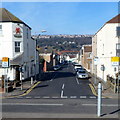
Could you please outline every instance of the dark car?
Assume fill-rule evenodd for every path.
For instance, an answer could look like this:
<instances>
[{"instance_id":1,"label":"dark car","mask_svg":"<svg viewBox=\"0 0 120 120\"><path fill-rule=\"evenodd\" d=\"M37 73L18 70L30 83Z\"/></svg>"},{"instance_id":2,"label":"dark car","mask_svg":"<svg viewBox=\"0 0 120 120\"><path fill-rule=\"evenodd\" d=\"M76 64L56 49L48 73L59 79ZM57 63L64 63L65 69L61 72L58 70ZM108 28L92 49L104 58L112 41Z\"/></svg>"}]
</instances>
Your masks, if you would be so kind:
<instances>
[{"instance_id":1,"label":"dark car","mask_svg":"<svg viewBox=\"0 0 120 120\"><path fill-rule=\"evenodd\" d=\"M56 71L60 69L62 67L59 65L57 65L52 68Z\"/></svg>"}]
</instances>

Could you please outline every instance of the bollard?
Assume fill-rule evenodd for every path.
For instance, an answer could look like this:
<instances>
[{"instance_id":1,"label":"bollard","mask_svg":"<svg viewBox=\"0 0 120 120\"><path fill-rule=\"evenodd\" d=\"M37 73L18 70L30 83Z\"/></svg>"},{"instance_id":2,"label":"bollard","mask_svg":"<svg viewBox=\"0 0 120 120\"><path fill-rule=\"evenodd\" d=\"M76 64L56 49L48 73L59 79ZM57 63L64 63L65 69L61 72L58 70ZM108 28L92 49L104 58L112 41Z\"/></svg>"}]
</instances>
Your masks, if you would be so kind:
<instances>
[{"instance_id":1,"label":"bollard","mask_svg":"<svg viewBox=\"0 0 120 120\"><path fill-rule=\"evenodd\" d=\"M102 92L102 85L99 81L98 86L98 101L97 114L99 118L101 115L101 104Z\"/></svg>"}]
</instances>

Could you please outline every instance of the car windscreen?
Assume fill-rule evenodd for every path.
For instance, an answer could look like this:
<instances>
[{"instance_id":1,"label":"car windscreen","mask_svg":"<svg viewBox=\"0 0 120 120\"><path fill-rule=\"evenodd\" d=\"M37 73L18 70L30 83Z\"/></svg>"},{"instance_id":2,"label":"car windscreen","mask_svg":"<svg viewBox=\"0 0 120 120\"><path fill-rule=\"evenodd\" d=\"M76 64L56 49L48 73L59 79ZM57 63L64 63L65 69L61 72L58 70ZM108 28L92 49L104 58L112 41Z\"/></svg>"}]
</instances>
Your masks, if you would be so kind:
<instances>
[{"instance_id":1,"label":"car windscreen","mask_svg":"<svg viewBox=\"0 0 120 120\"><path fill-rule=\"evenodd\" d=\"M79 73L87 73L84 71L79 71Z\"/></svg>"}]
</instances>

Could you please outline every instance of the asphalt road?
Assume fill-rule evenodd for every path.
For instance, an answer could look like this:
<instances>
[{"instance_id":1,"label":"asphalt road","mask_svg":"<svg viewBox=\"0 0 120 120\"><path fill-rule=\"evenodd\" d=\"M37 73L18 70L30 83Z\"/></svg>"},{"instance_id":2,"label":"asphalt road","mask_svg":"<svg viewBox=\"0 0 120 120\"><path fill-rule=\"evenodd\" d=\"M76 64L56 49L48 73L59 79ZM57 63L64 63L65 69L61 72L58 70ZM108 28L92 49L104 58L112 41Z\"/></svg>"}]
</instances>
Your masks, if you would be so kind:
<instances>
[{"instance_id":1,"label":"asphalt road","mask_svg":"<svg viewBox=\"0 0 120 120\"><path fill-rule=\"evenodd\" d=\"M73 67L72 65L69 65L65 66L60 70L55 72L47 73L44 80L39 84L28 94L27 95L16 98L6 99L3 100L2 108L3 112L3 117L8 118L96 118L97 116L97 98L98 97L93 94L89 85L90 84L89 79L77 79L75 74L74 73ZM102 117L115 118L117 118L119 109L118 106L118 100L116 99L105 99L105 97L102 101Z\"/></svg>"}]
</instances>

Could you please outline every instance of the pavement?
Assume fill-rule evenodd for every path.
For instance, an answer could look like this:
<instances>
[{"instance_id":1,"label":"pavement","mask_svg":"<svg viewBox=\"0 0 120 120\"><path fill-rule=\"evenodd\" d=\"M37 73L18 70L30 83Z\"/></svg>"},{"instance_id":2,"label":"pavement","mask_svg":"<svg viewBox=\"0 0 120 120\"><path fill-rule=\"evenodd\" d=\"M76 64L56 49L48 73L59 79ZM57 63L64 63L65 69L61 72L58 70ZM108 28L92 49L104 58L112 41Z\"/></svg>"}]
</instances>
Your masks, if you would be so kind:
<instances>
[{"instance_id":1,"label":"pavement","mask_svg":"<svg viewBox=\"0 0 120 120\"><path fill-rule=\"evenodd\" d=\"M101 82L102 86L102 95L103 97L112 98L118 99L119 93L113 93L115 92L111 89L112 88L108 86L107 83L106 83L98 78L96 78L96 82L95 83L95 78L92 74L88 74L91 76L90 81L92 85L93 86L96 93L97 95L98 87L98 83Z\"/></svg>"},{"instance_id":2,"label":"pavement","mask_svg":"<svg viewBox=\"0 0 120 120\"><path fill-rule=\"evenodd\" d=\"M33 86L36 82L33 82L35 83L31 85L31 81L24 81L23 84L23 88L21 90L21 86L19 86L15 88L10 92L3 93L5 92L1 93L2 94L2 98L3 97L15 96L23 94Z\"/></svg>"}]
</instances>

